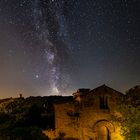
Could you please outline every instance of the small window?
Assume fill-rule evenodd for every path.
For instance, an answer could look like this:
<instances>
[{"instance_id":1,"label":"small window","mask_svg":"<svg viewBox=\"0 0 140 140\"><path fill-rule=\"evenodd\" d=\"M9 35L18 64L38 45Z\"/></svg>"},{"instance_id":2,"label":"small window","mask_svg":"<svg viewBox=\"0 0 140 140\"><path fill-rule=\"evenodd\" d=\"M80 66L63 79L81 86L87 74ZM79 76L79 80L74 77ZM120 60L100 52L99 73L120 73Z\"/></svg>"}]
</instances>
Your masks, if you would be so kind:
<instances>
[{"instance_id":1,"label":"small window","mask_svg":"<svg viewBox=\"0 0 140 140\"><path fill-rule=\"evenodd\" d=\"M108 109L108 97L106 96L100 96L100 109Z\"/></svg>"}]
</instances>

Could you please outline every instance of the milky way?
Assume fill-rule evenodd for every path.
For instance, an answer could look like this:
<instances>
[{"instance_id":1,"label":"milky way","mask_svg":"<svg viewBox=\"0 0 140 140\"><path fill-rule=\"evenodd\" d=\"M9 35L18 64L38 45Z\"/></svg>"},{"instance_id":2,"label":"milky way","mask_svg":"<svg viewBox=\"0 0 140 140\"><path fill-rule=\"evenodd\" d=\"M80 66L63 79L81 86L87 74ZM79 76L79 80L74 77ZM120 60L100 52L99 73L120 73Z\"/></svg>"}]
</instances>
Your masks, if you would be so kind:
<instances>
[{"instance_id":1,"label":"milky way","mask_svg":"<svg viewBox=\"0 0 140 140\"><path fill-rule=\"evenodd\" d=\"M69 56L71 55L70 52L71 51L69 47L64 41L62 38L66 33L67 32L65 28L65 18L63 12L63 3L60 1L54 2L56 1L43 1L37 0L31 4L34 6L32 7L33 13L34 25L36 29L35 31L36 37L40 44L42 44L38 47L42 47L44 50L44 58L46 61L47 69L46 73L47 73L50 86L52 90L52 93L57 94L59 94L59 92L63 93L68 86L69 85L70 77L69 73L67 73L68 69L68 65L70 65L69 61L70 57ZM60 29L63 28L63 30Z\"/></svg>"}]
</instances>

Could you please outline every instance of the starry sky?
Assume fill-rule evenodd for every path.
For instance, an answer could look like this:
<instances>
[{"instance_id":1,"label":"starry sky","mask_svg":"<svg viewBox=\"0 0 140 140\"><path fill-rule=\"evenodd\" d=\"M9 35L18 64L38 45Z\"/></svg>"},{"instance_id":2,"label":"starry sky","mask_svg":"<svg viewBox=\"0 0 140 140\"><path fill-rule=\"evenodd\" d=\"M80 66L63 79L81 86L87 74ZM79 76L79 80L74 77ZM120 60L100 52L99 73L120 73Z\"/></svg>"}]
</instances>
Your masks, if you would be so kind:
<instances>
[{"instance_id":1,"label":"starry sky","mask_svg":"<svg viewBox=\"0 0 140 140\"><path fill-rule=\"evenodd\" d=\"M140 84L140 0L0 0L0 98L9 97L16 97L20 92L25 96L36 96L59 95L70 95L79 88L88 88L92 89L103 84L105 84L119 91L123 92L136 85Z\"/></svg>"}]
</instances>

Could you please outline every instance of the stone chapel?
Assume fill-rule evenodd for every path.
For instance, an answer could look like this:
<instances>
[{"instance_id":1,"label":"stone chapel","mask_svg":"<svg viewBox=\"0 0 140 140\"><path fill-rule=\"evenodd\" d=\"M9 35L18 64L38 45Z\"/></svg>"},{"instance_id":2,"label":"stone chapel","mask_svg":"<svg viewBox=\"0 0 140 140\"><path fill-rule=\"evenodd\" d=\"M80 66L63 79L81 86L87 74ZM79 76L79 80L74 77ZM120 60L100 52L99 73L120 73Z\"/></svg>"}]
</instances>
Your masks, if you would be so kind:
<instances>
[{"instance_id":1,"label":"stone chapel","mask_svg":"<svg viewBox=\"0 0 140 140\"><path fill-rule=\"evenodd\" d=\"M88 89L80 89L76 91L78 92L73 93L73 99L69 101L65 101L58 103L54 104L55 114L55 131L50 131L46 134L52 139L54 139L59 136L63 137L63 139L70 140L123 140L123 138L120 133L120 124L118 124L112 120L112 114L119 114L119 112L117 112L117 107L119 103L119 102L124 95L124 94L121 93L105 85L96 88L92 90Z\"/></svg>"}]
</instances>

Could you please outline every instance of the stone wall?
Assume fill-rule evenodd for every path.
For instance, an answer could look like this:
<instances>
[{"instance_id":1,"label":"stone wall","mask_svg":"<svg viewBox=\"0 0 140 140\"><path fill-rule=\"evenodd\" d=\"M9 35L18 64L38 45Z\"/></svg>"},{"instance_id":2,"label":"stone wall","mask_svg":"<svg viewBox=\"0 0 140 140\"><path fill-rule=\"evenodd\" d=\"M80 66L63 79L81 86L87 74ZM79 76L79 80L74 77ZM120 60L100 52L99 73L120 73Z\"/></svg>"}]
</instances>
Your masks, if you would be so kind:
<instances>
[{"instance_id":1,"label":"stone wall","mask_svg":"<svg viewBox=\"0 0 140 140\"><path fill-rule=\"evenodd\" d=\"M83 140L123 140L123 139L120 134L120 125L115 123L112 119L111 117L113 113L117 113L117 106L119 102L123 96L121 93L114 90L104 85L102 86L97 88L93 90L92 90L85 94L81 93L81 95L78 90L78 94L77 97L75 92L74 94L74 98L71 102L55 104L55 134L57 137L61 134L64 133L63 137L66 138L73 138Z\"/></svg>"}]
</instances>

